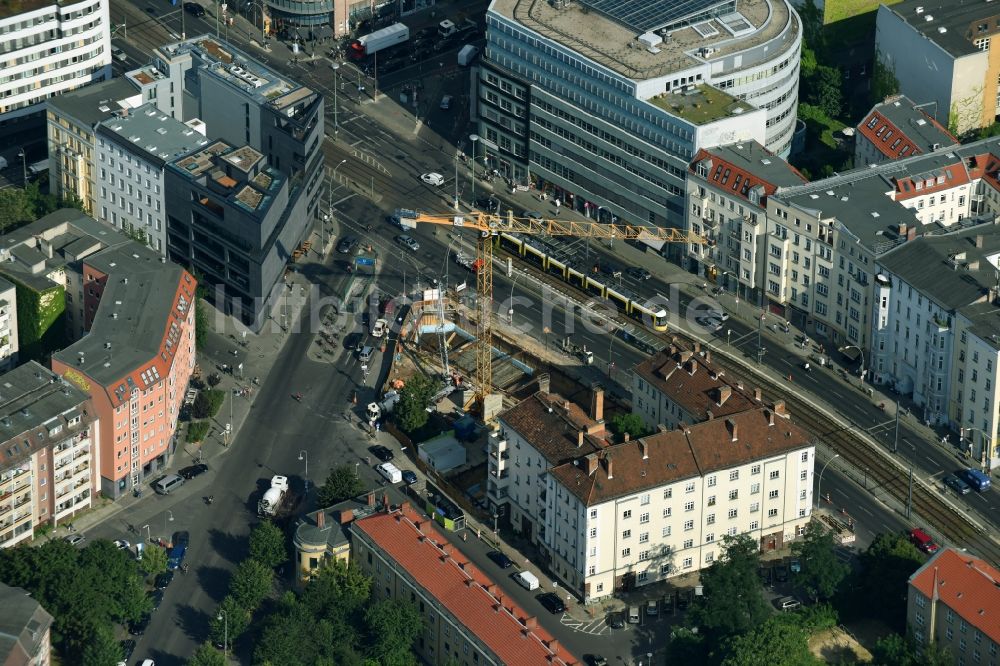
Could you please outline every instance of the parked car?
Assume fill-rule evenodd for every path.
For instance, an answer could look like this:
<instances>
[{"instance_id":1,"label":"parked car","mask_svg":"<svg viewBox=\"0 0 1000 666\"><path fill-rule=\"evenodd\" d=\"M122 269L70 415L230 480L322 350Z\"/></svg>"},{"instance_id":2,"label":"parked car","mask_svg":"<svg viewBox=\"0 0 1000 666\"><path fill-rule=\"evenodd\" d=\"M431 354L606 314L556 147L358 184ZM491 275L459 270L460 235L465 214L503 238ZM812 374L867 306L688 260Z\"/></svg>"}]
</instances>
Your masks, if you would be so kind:
<instances>
[{"instance_id":1,"label":"parked car","mask_svg":"<svg viewBox=\"0 0 1000 666\"><path fill-rule=\"evenodd\" d=\"M417 475L411 470L402 470L402 479L407 485L411 485L417 483L418 479Z\"/></svg>"},{"instance_id":2,"label":"parked car","mask_svg":"<svg viewBox=\"0 0 1000 666\"><path fill-rule=\"evenodd\" d=\"M971 487L964 481L958 477L952 474L950 474L943 477L942 481L944 485L950 488L959 495L965 495L971 493Z\"/></svg>"},{"instance_id":3,"label":"parked car","mask_svg":"<svg viewBox=\"0 0 1000 666\"><path fill-rule=\"evenodd\" d=\"M154 580L154 588L160 590L166 589L172 581L175 575L174 571L166 571L156 576Z\"/></svg>"},{"instance_id":4,"label":"parked car","mask_svg":"<svg viewBox=\"0 0 1000 666\"><path fill-rule=\"evenodd\" d=\"M136 646L136 641L131 639L127 639L120 642L121 647L122 663L127 664L131 658Z\"/></svg>"},{"instance_id":5,"label":"parked car","mask_svg":"<svg viewBox=\"0 0 1000 666\"><path fill-rule=\"evenodd\" d=\"M565 612L565 606L563 602L557 594L552 592L549 592L538 595L536 598L546 610L553 614L560 614Z\"/></svg>"},{"instance_id":6,"label":"parked car","mask_svg":"<svg viewBox=\"0 0 1000 666\"><path fill-rule=\"evenodd\" d=\"M609 613L606 619L606 624L613 629L624 629L626 625L625 617L623 612L615 612Z\"/></svg>"},{"instance_id":7,"label":"parked car","mask_svg":"<svg viewBox=\"0 0 1000 666\"><path fill-rule=\"evenodd\" d=\"M539 220L543 219L542 214L537 211L531 210L526 210L522 212L522 217L533 220Z\"/></svg>"},{"instance_id":8,"label":"parked car","mask_svg":"<svg viewBox=\"0 0 1000 666\"><path fill-rule=\"evenodd\" d=\"M500 551L494 550L487 553L487 557L490 559L501 568L505 569L509 568L513 565L513 561L506 555Z\"/></svg>"},{"instance_id":9,"label":"parked car","mask_svg":"<svg viewBox=\"0 0 1000 666\"><path fill-rule=\"evenodd\" d=\"M649 617L658 615L658 604L655 599L647 600L646 607L646 615Z\"/></svg>"},{"instance_id":10,"label":"parked car","mask_svg":"<svg viewBox=\"0 0 1000 666\"><path fill-rule=\"evenodd\" d=\"M371 452L376 458L382 462L390 462L395 457L392 451L386 447L381 445L375 445L370 450Z\"/></svg>"},{"instance_id":11,"label":"parked car","mask_svg":"<svg viewBox=\"0 0 1000 666\"><path fill-rule=\"evenodd\" d=\"M151 620L151 614L145 614L137 621L129 623L128 628L129 634L135 636L142 636L145 632L149 625Z\"/></svg>"},{"instance_id":12,"label":"parked car","mask_svg":"<svg viewBox=\"0 0 1000 666\"><path fill-rule=\"evenodd\" d=\"M440 186L444 184L445 180L441 174L432 172L430 173L426 173L421 175L421 180L425 183L434 186Z\"/></svg>"},{"instance_id":13,"label":"parked car","mask_svg":"<svg viewBox=\"0 0 1000 666\"><path fill-rule=\"evenodd\" d=\"M640 267L633 266L633 267L628 268L627 273L631 278L638 280L647 280L651 278L651 273L647 269Z\"/></svg>"},{"instance_id":14,"label":"parked car","mask_svg":"<svg viewBox=\"0 0 1000 666\"><path fill-rule=\"evenodd\" d=\"M475 201L476 207L483 211L490 213L496 212L499 207L499 202L497 199L490 197L481 197Z\"/></svg>"},{"instance_id":15,"label":"parked car","mask_svg":"<svg viewBox=\"0 0 1000 666\"><path fill-rule=\"evenodd\" d=\"M929 534L923 528L915 528L910 531L909 537L912 543L922 551L928 554L933 554L939 550L939 545L935 543Z\"/></svg>"},{"instance_id":16,"label":"parked car","mask_svg":"<svg viewBox=\"0 0 1000 666\"><path fill-rule=\"evenodd\" d=\"M178 472L179 475L186 480L190 480L208 471L208 465L201 463L182 468Z\"/></svg>"},{"instance_id":17,"label":"parked car","mask_svg":"<svg viewBox=\"0 0 1000 666\"><path fill-rule=\"evenodd\" d=\"M420 244L412 237L408 235L399 235L395 237L395 241L400 244L415 252L420 249Z\"/></svg>"},{"instance_id":18,"label":"parked car","mask_svg":"<svg viewBox=\"0 0 1000 666\"><path fill-rule=\"evenodd\" d=\"M619 266L610 262L602 262L600 266L600 272L607 276L614 278L620 278L622 275L622 268Z\"/></svg>"},{"instance_id":19,"label":"parked car","mask_svg":"<svg viewBox=\"0 0 1000 666\"><path fill-rule=\"evenodd\" d=\"M116 60L123 62L127 61L128 57L124 50L119 47L113 46L111 50L112 57Z\"/></svg>"},{"instance_id":20,"label":"parked car","mask_svg":"<svg viewBox=\"0 0 1000 666\"><path fill-rule=\"evenodd\" d=\"M336 249L339 254L349 254L359 245L359 241L356 237L350 236L346 236L339 241Z\"/></svg>"},{"instance_id":21,"label":"parked car","mask_svg":"<svg viewBox=\"0 0 1000 666\"><path fill-rule=\"evenodd\" d=\"M371 332L372 337L376 338L380 338L385 335L386 331L388 327L388 322L384 319L379 318L375 321L373 326Z\"/></svg>"},{"instance_id":22,"label":"parked car","mask_svg":"<svg viewBox=\"0 0 1000 666\"><path fill-rule=\"evenodd\" d=\"M801 603L793 597L789 596L779 598L775 602L775 606L783 612L789 612L798 609L801 605Z\"/></svg>"},{"instance_id":23,"label":"parked car","mask_svg":"<svg viewBox=\"0 0 1000 666\"><path fill-rule=\"evenodd\" d=\"M696 323L701 326L712 331L717 331L724 325L722 320L712 316L699 316L695 318Z\"/></svg>"},{"instance_id":24,"label":"parked car","mask_svg":"<svg viewBox=\"0 0 1000 666\"><path fill-rule=\"evenodd\" d=\"M451 105L452 99L453 99L451 95L444 95L441 100L439 105L441 110L449 110Z\"/></svg>"},{"instance_id":25,"label":"parked car","mask_svg":"<svg viewBox=\"0 0 1000 666\"><path fill-rule=\"evenodd\" d=\"M181 546L187 548L189 544L189 532L185 531L178 531L174 533L171 543L175 547Z\"/></svg>"},{"instance_id":26,"label":"parked car","mask_svg":"<svg viewBox=\"0 0 1000 666\"><path fill-rule=\"evenodd\" d=\"M75 546L79 544L83 541L85 537L81 535L77 534L73 534L65 537L65 541L69 543L71 546Z\"/></svg>"},{"instance_id":27,"label":"parked car","mask_svg":"<svg viewBox=\"0 0 1000 666\"><path fill-rule=\"evenodd\" d=\"M113 545L119 550L126 550L131 547L131 543L125 539L114 540Z\"/></svg>"},{"instance_id":28,"label":"parked car","mask_svg":"<svg viewBox=\"0 0 1000 666\"><path fill-rule=\"evenodd\" d=\"M175 545L170 551L168 555L168 564L167 562L168 569L173 570L180 568L183 563L187 548L185 545Z\"/></svg>"},{"instance_id":29,"label":"parked car","mask_svg":"<svg viewBox=\"0 0 1000 666\"><path fill-rule=\"evenodd\" d=\"M193 2L184 2L184 10L188 13L196 17L201 17L205 16L206 12L203 6L197 3Z\"/></svg>"},{"instance_id":30,"label":"parked car","mask_svg":"<svg viewBox=\"0 0 1000 666\"><path fill-rule=\"evenodd\" d=\"M148 594L152 605L152 611L156 611L160 606L162 602L164 595L164 590L155 590Z\"/></svg>"}]
</instances>

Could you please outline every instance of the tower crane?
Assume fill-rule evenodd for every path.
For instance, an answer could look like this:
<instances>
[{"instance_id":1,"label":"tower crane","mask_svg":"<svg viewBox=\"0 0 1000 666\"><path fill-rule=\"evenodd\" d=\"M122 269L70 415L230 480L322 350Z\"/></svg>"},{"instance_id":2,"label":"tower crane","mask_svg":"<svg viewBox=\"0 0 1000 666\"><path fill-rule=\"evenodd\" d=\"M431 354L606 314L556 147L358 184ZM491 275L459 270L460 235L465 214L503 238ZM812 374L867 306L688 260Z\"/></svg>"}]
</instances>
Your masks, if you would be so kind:
<instances>
[{"instance_id":1,"label":"tower crane","mask_svg":"<svg viewBox=\"0 0 1000 666\"><path fill-rule=\"evenodd\" d=\"M466 214L432 214L418 213L406 221L410 223L439 225L460 229L468 229L478 231L476 277L478 301L476 355L475 396L481 407L492 388L492 321L493 299L493 238L502 233L616 240L631 240L643 238L669 243L686 243L703 244L708 241L700 235L679 229L621 224L606 224L598 222L514 217L512 211L502 215L474 211Z\"/></svg>"}]
</instances>

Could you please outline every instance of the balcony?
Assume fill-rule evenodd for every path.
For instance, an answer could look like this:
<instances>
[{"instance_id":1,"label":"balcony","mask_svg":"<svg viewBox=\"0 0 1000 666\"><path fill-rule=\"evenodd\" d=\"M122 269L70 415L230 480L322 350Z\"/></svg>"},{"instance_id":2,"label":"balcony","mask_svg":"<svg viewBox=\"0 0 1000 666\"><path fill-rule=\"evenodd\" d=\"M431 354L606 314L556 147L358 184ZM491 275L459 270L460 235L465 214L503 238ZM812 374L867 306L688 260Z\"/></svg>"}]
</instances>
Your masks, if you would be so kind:
<instances>
[{"instance_id":1,"label":"balcony","mask_svg":"<svg viewBox=\"0 0 1000 666\"><path fill-rule=\"evenodd\" d=\"M499 475L495 470L491 470L490 473L494 478L503 479L507 479L509 475L508 470L503 470L499 472Z\"/></svg>"}]
</instances>

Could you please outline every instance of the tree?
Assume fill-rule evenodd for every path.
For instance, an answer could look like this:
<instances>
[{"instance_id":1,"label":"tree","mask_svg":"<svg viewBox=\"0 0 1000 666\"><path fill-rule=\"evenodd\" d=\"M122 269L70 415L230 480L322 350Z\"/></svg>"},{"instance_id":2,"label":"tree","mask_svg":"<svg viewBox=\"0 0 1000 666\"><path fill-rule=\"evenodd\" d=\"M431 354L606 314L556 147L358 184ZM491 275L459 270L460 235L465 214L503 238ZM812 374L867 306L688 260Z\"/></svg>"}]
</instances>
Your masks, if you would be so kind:
<instances>
[{"instance_id":1,"label":"tree","mask_svg":"<svg viewBox=\"0 0 1000 666\"><path fill-rule=\"evenodd\" d=\"M400 395L400 399L395 408L396 422L405 433L412 433L422 427L427 423L429 416L426 410L434 391L434 385L430 379L421 374L414 374L406 383Z\"/></svg>"},{"instance_id":2,"label":"tree","mask_svg":"<svg viewBox=\"0 0 1000 666\"><path fill-rule=\"evenodd\" d=\"M209 642L202 643L188 662L188 666L226 666L226 660L223 653L218 650Z\"/></svg>"},{"instance_id":3,"label":"tree","mask_svg":"<svg viewBox=\"0 0 1000 666\"><path fill-rule=\"evenodd\" d=\"M671 632L670 641L667 646L667 664L702 664L708 662L708 647L703 636L685 627L675 627Z\"/></svg>"},{"instance_id":4,"label":"tree","mask_svg":"<svg viewBox=\"0 0 1000 666\"><path fill-rule=\"evenodd\" d=\"M227 595L223 600L215 616L210 619L209 637L211 642L216 645L224 645L224 639L228 636L228 648L231 649L233 642L248 628L250 621L250 613L238 603L232 595Z\"/></svg>"},{"instance_id":5,"label":"tree","mask_svg":"<svg viewBox=\"0 0 1000 666\"><path fill-rule=\"evenodd\" d=\"M385 599L368 607L364 615L369 637L370 648L367 653L368 657L388 666L403 666L417 663L412 650L412 645L423 630L423 619L417 607L411 602L401 599Z\"/></svg>"},{"instance_id":6,"label":"tree","mask_svg":"<svg viewBox=\"0 0 1000 666\"><path fill-rule=\"evenodd\" d=\"M701 580L704 594L696 602L689 613L688 620L691 625L699 627L699 633L707 634L708 644L715 644L728 637L745 633L752 628L760 625L771 614L762 594L762 589L758 578L759 554L757 542L749 535L727 536L723 540L724 554L707 569L701 572Z\"/></svg>"},{"instance_id":7,"label":"tree","mask_svg":"<svg viewBox=\"0 0 1000 666\"><path fill-rule=\"evenodd\" d=\"M4 233L12 227L36 219L33 206L25 190L18 188L7 188L0 191L0 233Z\"/></svg>"},{"instance_id":8,"label":"tree","mask_svg":"<svg viewBox=\"0 0 1000 666\"><path fill-rule=\"evenodd\" d=\"M358 632L342 619L319 618L306 606L298 601L293 593L287 593L275 612L266 619L254 655L254 662L258 664L319 664L327 662L339 665L361 663L361 657L357 652Z\"/></svg>"},{"instance_id":9,"label":"tree","mask_svg":"<svg viewBox=\"0 0 1000 666\"><path fill-rule=\"evenodd\" d=\"M119 641L115 638L113 629L110 622L97 626L96 630L84 647L80 657L80 663L84 666L105 666L119 663L123 656L122 647Z\"/></svg>"},{"instance_id":10,"label":"tree","mask_svg":"<svg viewBox=\"0 0 1000 666\"><path fill-rule=\"evenodd\" d=\"M220 409L225 399L225 392L214 389L204 389L198 393L192 406L192 415L197 419L211 418L216 416Z\"/></svg>"},{"instance_id":11,"label":"tree","mask_svg":"<svg viewBox=\"0 0 1000 666\"><path fill-rule=\"evenodd\" d=\"M897 631L904 632L907 580L924 562L924 557L902 533L879 533L859 558L860 570L854 581L854 590L861 596L856 601L868 617L875 617L883 620ZM886 593L891 590L899 591L895 593Z\"/></svg>"},{"instance_id":12,"label":"tree","mask_svg":"<svg viewBox=\"0 0 1000 666\"><path fill-rule=\"evenodd\" d=\"M267 567L273 569L282 564L288 559L284 535L280 529L271 522L265 521L255 526L251 532L249 540L249 551L250 557Z\"/></svg>"},{"instance_id":13,"label":"tree","mask_svg":"<svg viewBox=\"0 0 1000 666\"><path fill-rule=\"evenodd\" d=\"M819 522L814 520L807 524L803 539L792 544L792 552L799 557L802 569L797 578L797 584L815 601L831 598L849 571L849 567L835 556L835 541L831 533L823 528Z\"/></svg>"},{"instance_id":14,"label":"tree","mask_svg":"<svg viewBox=\"0 0 1000 666\"><path fill-rule=\"evenodd\" d=\"M617 414L611 420L611 428L620 438L627 434L633 439L642 437L649 433L649 429L645 425L640 416L636 414L629 413L627 414Z\"/></svg>"},{"instance_id":15,"label":"tree","mask_svg":"<svg viewBox=\"0 0 1000 666\"><path fill-rule=\"evenodd\" d=\"M123 551L117 549L110 541L100 539L92 542L80 552L78 563L80 576L85 577L93 587L95 592L103 601L103 607L107 615L106 619L117 622L135 621L151 610L151 604L143 586L143 582L131 558Z\"/></svg>"},{"instance_id":16,"label":"tree","mask_svg":"<svg viewBox=\"0 0 1000 666\"><path fill-rule=\"evenodd\" d=\"M837 117L843 112L842 88L842 77L840 71L836 68L824 65L817 65L812 76L804 81L805 93L805 101L820 108L830 117Z\"/></svg>"},{"instance_id":17,"label":"tree","mask_svg":"<svg viewBox=\"0 0 1000 666\"><path fill-rule=\"evenodd\" d=\"M167 570L167 563L168 557L165 549L157 545L151 544L146 544L142 556L141 569L151 576L154 576Z\"/></svg>"},{"instance_id":18,"label":"tree","mask_svg":"<svg viewBox=\"0 0 1000 666\"><path fill-rule=\"evenodd\" d=\"M368 601L371 590L371 579L354 566L350 566L339 560L334 560L323 565L302 592L301 600L314 616L330 618L340 615L347 616L356 612Z\"/></svg>"},{"instance_id":19,"label":"tree","mask_svg":"<svg viewBox=\"0 0 1000 666\"><path fill-rule=\"evenodd\" d=\"M196 348L202 348L206 340L208 332L208 314L203 301L200 298L196 300L195 311L195 338Z\"/></svg>"},{"instance_id":20,"label":"tree","mask_svg":"<svg viewBox=\"0 0 1000 666\"><path fill-rule=\"evenodd\" d=\"M358 495L364 490L364 485L354 469L346 465L340 465L331 469L323 485L317 491L317 504L321 507L328 507Z\"/></svg>"},{"instance_id":21,"label":"tree","mask_svg":"<svg viewBox=\"0 0 1000 666\"><path fill-rule=\"evenodd\" d=\"M253 559L247 559L239 564L233 574L229 589L230 595L247 611L253 612L271 592L273 585L273 571L265 565Z\"/></svg>"},{"instance_id":22,"label":"tree","mask_svg":"<svg viewBox=\"0 0 1000 666\"><path fill-rule=\"evenodd\" d=\"M822 663L810 653L806 634L801 628L777 615L746 633L732 637L725 646L726 654L721 666L805 666Z\"/></svg>"},{"instance_id":23,"label":"tree","mask_svg":"<svg viewBox=\"0 0 1000 666\"><path fill-rule=\"evenodd\" d=\"M912 647L912 643L898 633L891 633L879 639L872 651L874 666L916 666L917 662L915 654Z\"/></svg>"}]
</instances>

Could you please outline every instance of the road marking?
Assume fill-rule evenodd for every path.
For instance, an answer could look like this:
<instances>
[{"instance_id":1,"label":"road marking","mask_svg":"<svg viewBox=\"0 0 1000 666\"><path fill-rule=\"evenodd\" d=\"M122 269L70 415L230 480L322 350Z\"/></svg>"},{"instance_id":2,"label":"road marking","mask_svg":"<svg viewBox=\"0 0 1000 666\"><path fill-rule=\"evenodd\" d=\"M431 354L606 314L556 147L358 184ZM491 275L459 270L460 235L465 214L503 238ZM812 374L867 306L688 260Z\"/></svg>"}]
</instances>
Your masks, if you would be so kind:
<instances>
[{"instance_id":1,"label":"road marking","mask_svg":"<svg viewBox=\"0 0 1000 666\"><path fill-rule=\"evenodd\" d=\"M925 459L929 461L932 465L936 465L936 461L929 456L925 456Z\"/></svg>"}]
</instances>

